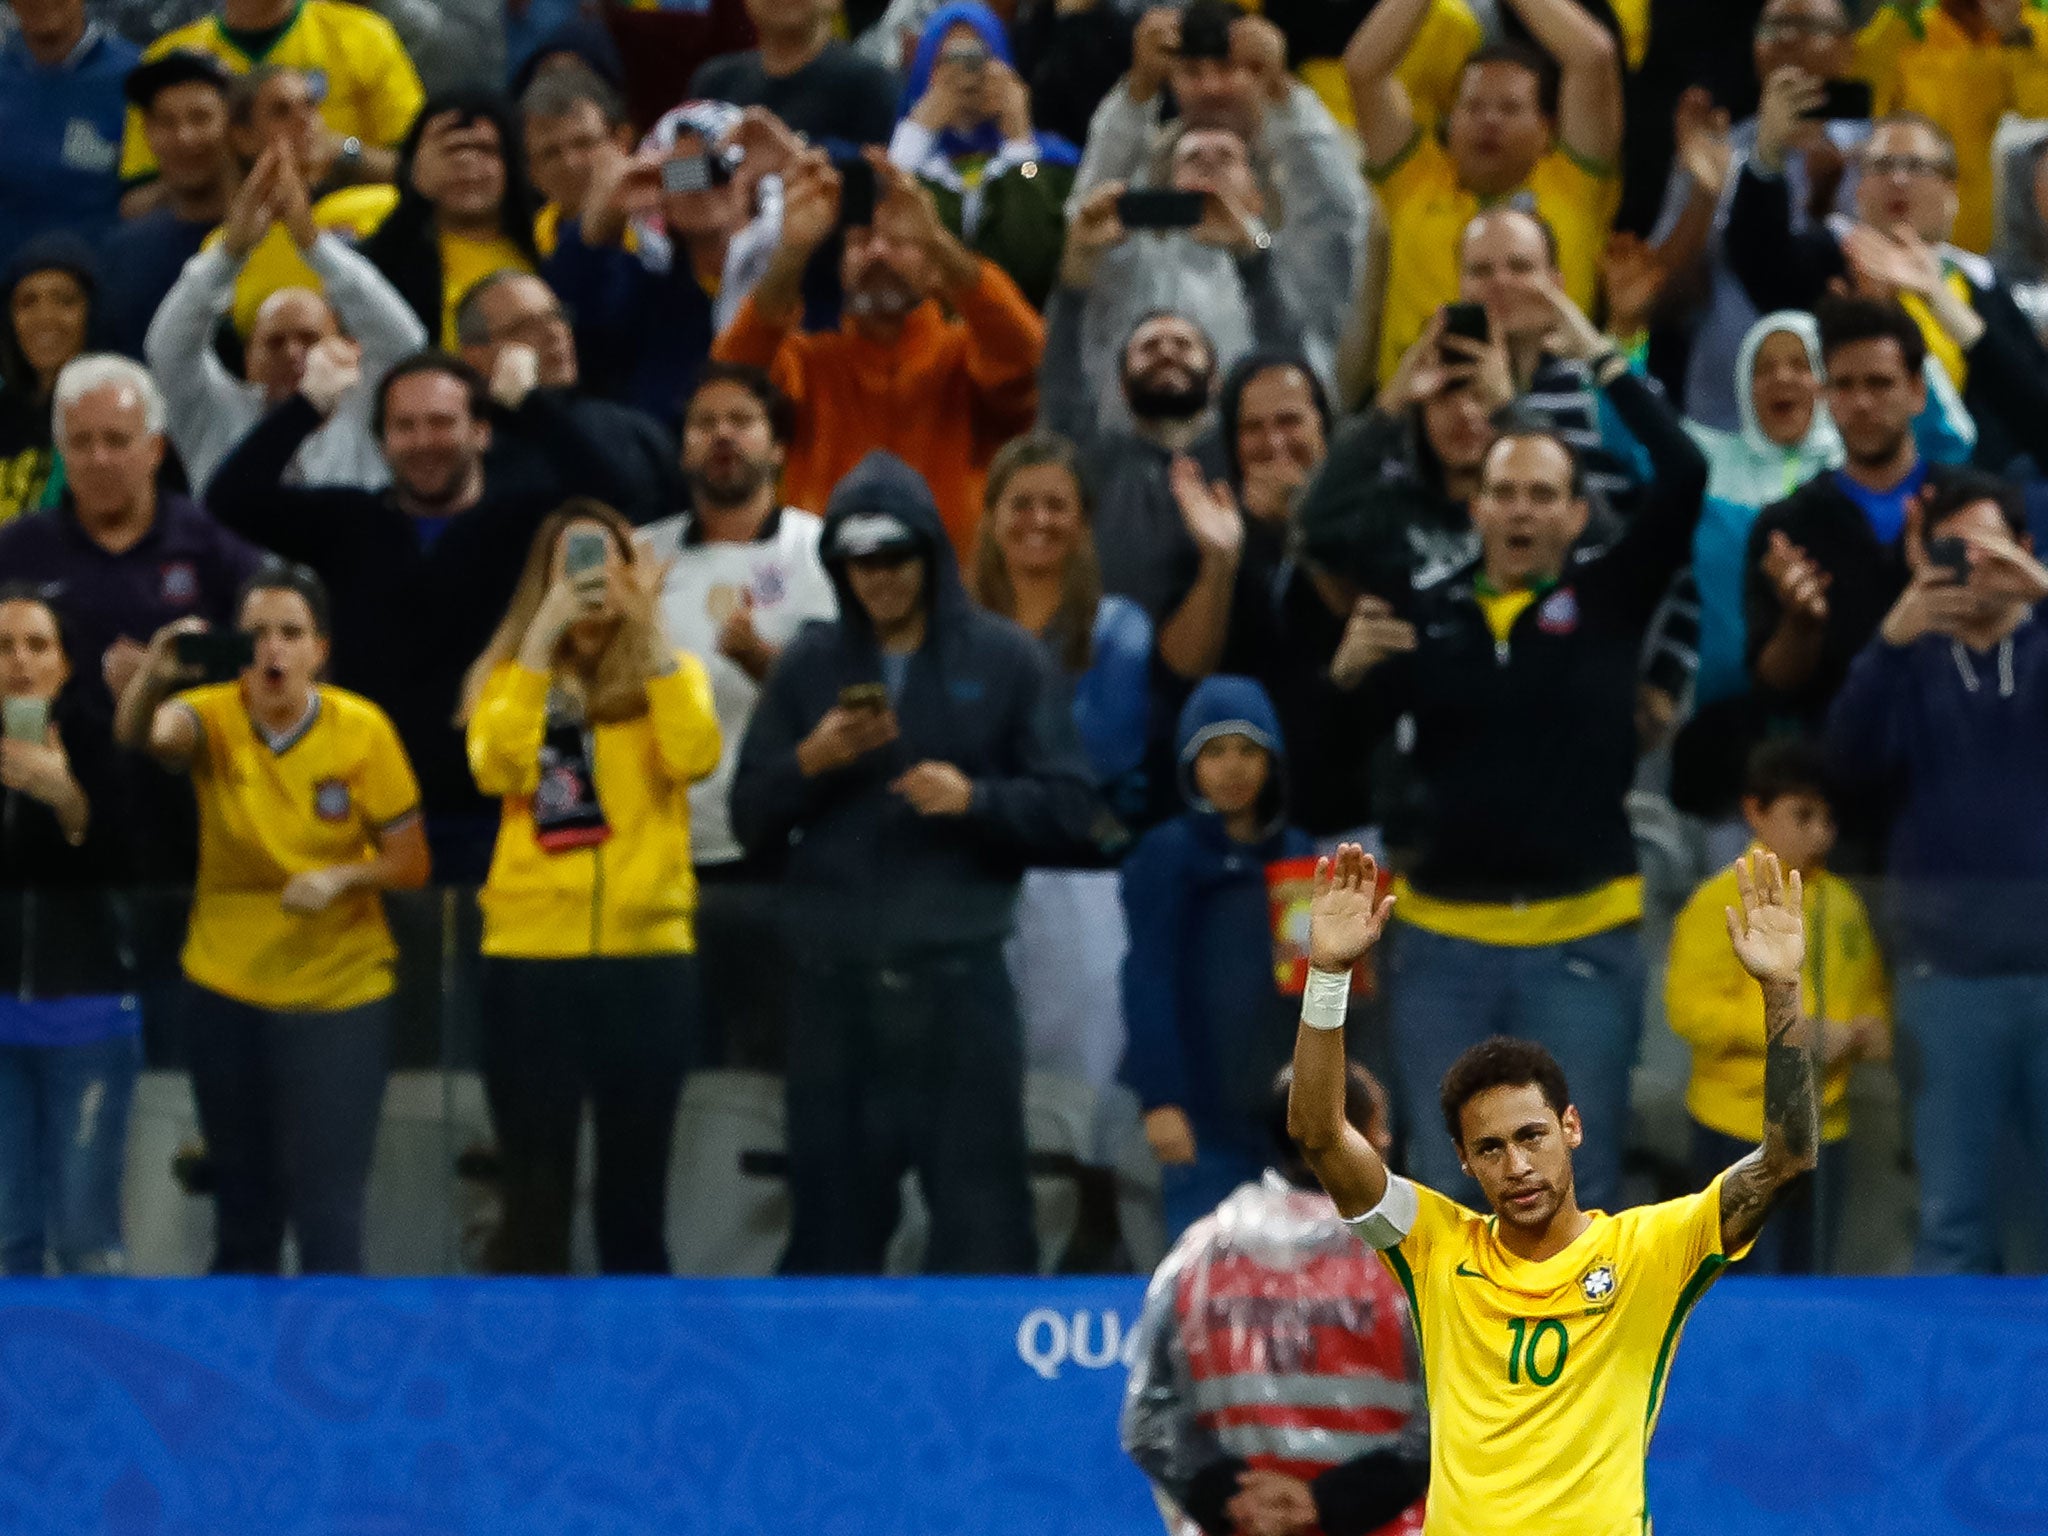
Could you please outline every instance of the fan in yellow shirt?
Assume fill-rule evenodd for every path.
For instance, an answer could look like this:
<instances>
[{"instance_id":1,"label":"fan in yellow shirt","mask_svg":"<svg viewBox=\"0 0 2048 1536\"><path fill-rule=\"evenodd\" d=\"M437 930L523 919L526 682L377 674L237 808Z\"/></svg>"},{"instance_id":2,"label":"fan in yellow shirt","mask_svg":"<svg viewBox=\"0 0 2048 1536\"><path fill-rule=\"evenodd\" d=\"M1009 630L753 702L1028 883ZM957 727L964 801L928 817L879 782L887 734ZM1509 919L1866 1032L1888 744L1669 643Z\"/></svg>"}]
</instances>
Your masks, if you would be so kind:
<instances>
[{"instance_id":1,"label":"fan in yellow shirt","mask_svg":"<svg viewBox=\"0 0 2048 1536\"><path fill-rule=\"evenodd\" d=\"M1779 1221L1761 1238L1744 1268L1766 1273L1826 1271L1846 1192L1846 1165L1834 1147L1849 1130L1848 1083L1851 1065L1858 1059L1887 1059L1890 1053L1889 994L1881 955L1864 905L1850 885L1824 868L1836 834L1819 749L1793 737L1760 745L1749 761L1742 810L1759 848L1801 873L1809 938L1801 1004L1817 1026L1823 1063L1821 1145L1815 1177L1794 1190ZM1700 885L1676 920L1669 949L1665 1006L1673 1031L1692 1046L1693 1064L1686 1102L1692 1118L1694 1175L1702 1183L1760 1137L1764 1116L1764 1055L1757 994L1726 945L1723 912L1737 900L1737 872L1732 866Z\"/></svg>"},{"instance_id":2,"label":"fan in yellow shirt","mask_svg":"<svg viewBox=\"0 0 2048 1536\"><path fill-rule=\"evenodd\" d=\"M1593 309L1599 256L1620 197L1616 164L1622 134L1622 86L1617 42L1573 0L1504 0L1560 68L1555 102L1546 97L1542 56L1508 44L1481 48L1466 63L1440 140L1423 125L1400 78L1402 66L1424 32L1431 0L1380 0L1346 48L1345 65L1369 175L1376 186L1389 236L1377 330L1378 379L1388 379L1438 308L1456 298L1458 237L1477 212L1525 194L1553 232L1566 291L1582 309Z\"/></svg>"},{"instance_id":3,"label":"fan in yellow shirt","mask_svg":"<svg viewBox=\"0 0 2048 1536\"><path fill-rule=\"evenodd\" d=\"M389 719L366 699L316 682L328 656L326 592L316 575L303 567L272 560L251 577L238 606L241 656L229 658L195 620L160 630L118 706L115 740L191 777L200 815L200 855L183 966L188 983L187 1036L199 1115L217 1170L217 1271L277 1272L287 1224L295 1231L302 1271L355 1272L362 1267L362 1204L381 1101L395 952L380 892L424 885L430 865L414 775ZM230 678L165 696L203 666ZM189 645L217 652L211 665L184 652Z\"/></svg>"},{"instance_id":4,"label":"fan in yellow shirt","mask_svg":"<svg viewBox=\"0 0 2048 1536\"><path fill-rule=\"evenodd\" d=\"M1507 1530L1591 1536L1640 1536L1649 1530L1644 1465L1682 1327L1692 1308L1728 1261L1746 1252L1784 1188L1814 1165L1818 1136L1813 1027L1799 1007L1804 941L1798 872L1785 879L1775 858L1763 854L1741 866L1738 905L1724 920L1739 962L1763 987L1767 1111L1761 1145L1716 1179L1703 1193L1614 1215L1577 1207L1571 1161L1583 1133L1561 1069L1539 1045L1498 1037L1473 1048L1447 1072L1440 1092L1447 1129L1493 1212L1485 1217L1387 1170L1374 1148L1344 1121L1344 1013L1352 969L1371 950L1392 911L1393 897L1376 901L1377 869L1358 847L1349 844L1318 864L1310 932L1311 970L1297 1042L1288 1127L1326 1191L1407 1289L1421 1346L1433 1441L1425 1536L1492 1536Z\"/></svg>"},{"instance_id":5,"label":"fan in yellow shirt","mask_svg":"<svg viewBox=\"0 0 2048 1536\"><path fill-rule=\"evenodd\" d=\"M398 144L419 111L423 92L413 65L391 24L368 8L338 0L226 0L221 11L159 37L143 54L147 61L179 48L213 56L238 75L266 62L308 74L321 88L320 113L328 130L344 145L352 138L362 148L388 149ZM158 168L143 133L140 111L129 109L120 169L124 182L152 177Z\"/></svg>"}]
</instances>

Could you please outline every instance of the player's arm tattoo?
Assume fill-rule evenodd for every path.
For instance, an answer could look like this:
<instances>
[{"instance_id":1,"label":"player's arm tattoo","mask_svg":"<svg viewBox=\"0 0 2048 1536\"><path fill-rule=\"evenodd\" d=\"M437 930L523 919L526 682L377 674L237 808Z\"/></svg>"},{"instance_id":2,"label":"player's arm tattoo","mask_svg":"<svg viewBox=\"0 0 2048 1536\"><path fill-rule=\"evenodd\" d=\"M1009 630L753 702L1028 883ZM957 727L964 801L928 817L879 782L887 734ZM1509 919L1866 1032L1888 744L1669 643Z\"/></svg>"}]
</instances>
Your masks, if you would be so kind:
<instances>
[{"instance_id":1,"label":"player's arm tattoo","mask_svg":"<svg viewBox=\"0 0 2048 1536\"><path fill-rule=\"evenodd\" d=\"M1730 1169L1723 1177L1719 1199L1724 1252L1754 1240L1787 1184L1816 1165L1819 1147L1818 1077L1815 1060L1818 1030L1804 1017L1798 983L1781 983L1765 987L1766 1041L1764 1088L1764 1132L1761 1146Z\"/></svg>"}]
</instances>

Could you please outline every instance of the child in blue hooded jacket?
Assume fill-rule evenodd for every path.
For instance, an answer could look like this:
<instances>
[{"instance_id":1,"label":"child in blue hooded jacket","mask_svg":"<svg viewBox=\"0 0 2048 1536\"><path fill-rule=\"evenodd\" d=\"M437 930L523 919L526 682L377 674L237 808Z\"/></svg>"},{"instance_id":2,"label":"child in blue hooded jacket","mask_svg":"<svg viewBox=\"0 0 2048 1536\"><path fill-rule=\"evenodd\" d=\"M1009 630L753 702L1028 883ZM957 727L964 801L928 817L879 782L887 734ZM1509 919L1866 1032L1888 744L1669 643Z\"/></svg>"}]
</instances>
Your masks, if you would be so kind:
<instances>
[{"instance_id":1,"label":"child in blue hooded jacket","mask_svg":"<svg viewBox=\"0 0 2048 1536\"><path fill-rule=\"evenodd\" d=\"M1261 1115L1271 1080L1291 1052L1299 1003L1277 988L1267 866L1311 854L1310 838L1284 821L1284 748L1274 707L1262 687L1247 677L1211 676L1197 687L1180 714L1176 737L1179 784L1190 809L1146 833L1123 867L1121 884L1129 934L1122 989L1129 1038L1122 1074L1144 1108L1147 1137L1162 1165L1167 1221L1175 1238L1243 1182L1259 1177L1269 1157Z\"/></svg>"}]
</instances>

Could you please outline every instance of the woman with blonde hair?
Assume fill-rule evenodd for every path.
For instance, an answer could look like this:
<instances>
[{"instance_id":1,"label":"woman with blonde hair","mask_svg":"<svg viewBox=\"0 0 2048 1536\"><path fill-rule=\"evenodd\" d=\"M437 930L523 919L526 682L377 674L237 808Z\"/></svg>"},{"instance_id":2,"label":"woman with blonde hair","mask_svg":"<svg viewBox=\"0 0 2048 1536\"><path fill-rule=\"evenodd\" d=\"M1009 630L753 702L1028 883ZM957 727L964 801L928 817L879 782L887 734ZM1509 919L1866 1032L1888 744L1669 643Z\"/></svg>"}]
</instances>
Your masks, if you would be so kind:
<instances>
[{"instance_id":1,"label":"woman with blonde hair","mask_svg":"<svg viewBox=\"0 0 2048 1536\"><path fill-rule=\"evenodd\" d=\"M637 549L627 520L596 501L571 500L540 526L504 619L467 678L462 703L470 767L480 790L503 801L494 855L483 891L483 1075L504 1164L505 1213L495 1260L502 1272L566 1273L582 1104L591 1102L596 1131L595 1230L600 1267L607 1273L667 1273L663 1210L674 1117L699 1010L687 789L720 761L720 735L705 667L668 644L656 613L665 569Z\"/></svg>"}]
</instances>

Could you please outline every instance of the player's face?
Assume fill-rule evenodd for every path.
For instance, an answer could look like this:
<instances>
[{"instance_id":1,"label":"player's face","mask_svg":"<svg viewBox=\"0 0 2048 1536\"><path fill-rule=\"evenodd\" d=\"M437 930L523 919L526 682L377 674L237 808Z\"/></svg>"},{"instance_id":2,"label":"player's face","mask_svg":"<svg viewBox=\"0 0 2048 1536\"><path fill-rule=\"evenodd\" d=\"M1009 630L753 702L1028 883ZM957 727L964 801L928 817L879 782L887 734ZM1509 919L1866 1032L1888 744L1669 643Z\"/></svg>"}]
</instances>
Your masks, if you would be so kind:
<instances>
[{"instance_id":1,"label":"player's face","mask_svg":"<svg viewBox=\"0 0 2048 1536\"><path fill-rule=\"evenodd\" d=\"M257 588L247 595L240 616L240 629L253 640L254 658L242 681L252 707L262 711L303 706L327 660L328 643L319 633L310 606L299 592L281 588Z\"/></svg>"},{"instance_id":2,"label":"player's face","mask_svg":"<svg viewBox=\"0 0 2048 1536\"><path fill-rule=\"evenodd\" d=\"M1573 1192L1571 1152L1581 1144L1582 1134L1577 1110L1568 1106L1561 1116L1551 1109L1538 1086L1531 1084L1488 1089L1473 1096L1462 1109L1461 1166L1479 1185L1488 1204L1504 1224L1531 1231L1543 1231Z\"/></svg>"}]
</instances>

